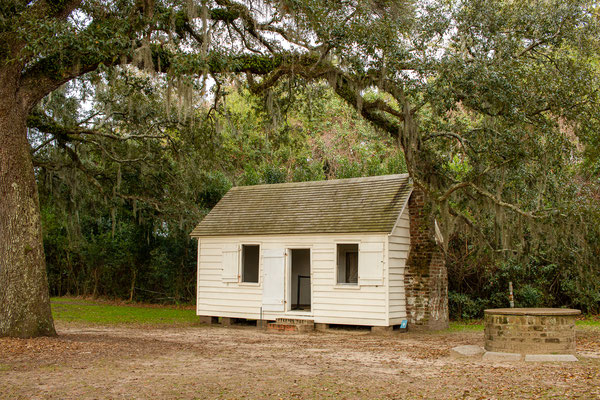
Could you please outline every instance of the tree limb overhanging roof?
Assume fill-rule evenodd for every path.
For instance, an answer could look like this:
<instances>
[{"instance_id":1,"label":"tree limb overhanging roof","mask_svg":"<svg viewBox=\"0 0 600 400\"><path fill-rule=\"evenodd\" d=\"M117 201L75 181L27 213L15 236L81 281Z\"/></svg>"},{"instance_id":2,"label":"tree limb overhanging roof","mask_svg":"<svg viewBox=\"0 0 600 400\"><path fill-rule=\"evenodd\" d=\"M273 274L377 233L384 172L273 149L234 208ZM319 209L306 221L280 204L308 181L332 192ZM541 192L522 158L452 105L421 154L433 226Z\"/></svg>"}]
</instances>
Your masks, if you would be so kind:
<instances>
[{"instance_id":1,"label":"tree limb overhanging roof","mask_svg":"<svg viewBox=\"0 0 600 400\"><path fill-rule=\"evenodd\" d=\"M369 232L390 233L412 190L412 186L408 174L400 174L372 177L306 182L234 187L229 191L191 233L191 237L288 234L333 233L365 233Z\"/></svg>"}]
</instances>

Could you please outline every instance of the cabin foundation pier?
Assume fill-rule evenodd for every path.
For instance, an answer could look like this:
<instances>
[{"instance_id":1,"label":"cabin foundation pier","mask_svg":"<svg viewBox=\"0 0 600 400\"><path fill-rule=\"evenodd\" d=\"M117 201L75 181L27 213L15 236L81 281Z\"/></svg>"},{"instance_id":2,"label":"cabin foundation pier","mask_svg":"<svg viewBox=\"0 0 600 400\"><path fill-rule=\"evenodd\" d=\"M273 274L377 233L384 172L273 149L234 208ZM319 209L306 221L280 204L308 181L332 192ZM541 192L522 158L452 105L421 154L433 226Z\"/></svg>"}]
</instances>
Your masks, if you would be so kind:
<instances>
[{"instance_id":1,"label":"cabin foundation pier","mask_svg":"<svg viewBox=\"0 0 600 400\"><path fill-rule=\"evenodd\" d=\"M372 334L381 335L390 335L390 334L394 333L394 331L393 326L372 326L371 328L371 332Z\"/></svg>"},{"instance_id":2,"label":"cabin foundation pier","mask_svg":"<svg viewBox=\"0 0 600 400\"><path fill-rule=\"evenodd\" d=\"M199 316L199 322L205 324L209 325L214 324L218 324L218 317L208 316Z\"/></svg>"},{"instance_id":3,"label":"cabin foundation pier","mask_svg":"<svg viewBox=\"0 0 600 400\"><path fill-rule=\"evenodd\" d=\"M316 323L314 324L316 332L317 331L328 331L330 328L329 324L325 323Z\"/></svg>"}]
</instances>

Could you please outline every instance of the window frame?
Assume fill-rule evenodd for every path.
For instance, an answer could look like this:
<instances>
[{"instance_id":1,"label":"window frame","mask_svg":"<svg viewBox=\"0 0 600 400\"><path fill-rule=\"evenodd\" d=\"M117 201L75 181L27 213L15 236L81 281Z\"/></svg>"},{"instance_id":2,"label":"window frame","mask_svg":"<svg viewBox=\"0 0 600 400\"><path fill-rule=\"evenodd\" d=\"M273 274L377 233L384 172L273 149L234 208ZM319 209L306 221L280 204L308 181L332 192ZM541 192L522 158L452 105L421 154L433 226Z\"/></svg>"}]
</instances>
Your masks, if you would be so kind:
<instances>
[{"instance_id":1,"label":"window frame","mask_svg":"<svg viewBox=\"0 0 600 400\"><path fill-rule=\"evenodd\" d=\"M360 258L360 242L349 242L343 241L345 242L335 242L335 272L334 277L335 287L340 288L355 289L359 288L360 284L359 270ZM356 282L339 282L340 274L340 247L345 245L352 245L356 246ZM347 274L347 270L345 268L345 274ZM345 254L349 253L347 250ZM346 262L347 264L347 258L345 258ZM350 253L354 253L352 250Z\"/></svg>"},{"instance_id":2,"label":"window frame","mask_svg":"<svg viewBox=\"0 0 600 400\"><path fill-rule=\"evenodd\" d=\"M240 243L240 260L239 267L240 265L239 278L239 284L246 286L259 286L261 283L261 253L262 251L260 243ZM244 246L254 246L258 247L257 264L257 281L244 281L244 269L245 265L244 250Z\"/></svg>"}]
</instances>

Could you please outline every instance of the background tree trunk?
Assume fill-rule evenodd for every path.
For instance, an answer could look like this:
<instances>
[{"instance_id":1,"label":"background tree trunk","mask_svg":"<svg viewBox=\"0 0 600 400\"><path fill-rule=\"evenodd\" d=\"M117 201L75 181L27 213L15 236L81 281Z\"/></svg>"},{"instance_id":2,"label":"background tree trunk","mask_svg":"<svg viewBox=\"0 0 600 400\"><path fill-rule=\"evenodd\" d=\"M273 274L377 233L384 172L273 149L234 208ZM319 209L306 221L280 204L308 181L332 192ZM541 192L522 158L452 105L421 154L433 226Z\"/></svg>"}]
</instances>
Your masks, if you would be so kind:
<instances>
[{"instance_id":1,"label":"background tree trunk","mask_svg":"<svg viewBox=\"0 0 600 400\"><path fill-rule=\"evenodd\" d=\"M0 89L0 283L0 336L27 337L56 335L50 307L48 285L44 251L43 247L38 193L27 136L26 121L29 110L17 95L17 86L9 84L2 78Z\"/></svg>"}]
</instances>

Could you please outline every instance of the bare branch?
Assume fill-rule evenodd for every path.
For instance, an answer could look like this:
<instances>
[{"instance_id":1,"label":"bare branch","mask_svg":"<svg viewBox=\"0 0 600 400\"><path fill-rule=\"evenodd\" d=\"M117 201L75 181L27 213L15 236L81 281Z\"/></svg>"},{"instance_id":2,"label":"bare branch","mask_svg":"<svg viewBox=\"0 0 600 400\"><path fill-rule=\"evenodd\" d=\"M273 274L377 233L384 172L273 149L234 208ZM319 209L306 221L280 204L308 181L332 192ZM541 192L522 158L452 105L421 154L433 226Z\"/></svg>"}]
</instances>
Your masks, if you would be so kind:
<instances>
[{"instance_id":1,"label":"bare branch","mask_svg":"<svg viewBox=\"0 0 600 400\"><path fill-rule=\"evenodd\" d=\"M427 136L422 139L423 142L433 139L437 137L449 137L457 139L461 145L462 148L465 153L469 153L468 152L466 144L473 152L474 153L478 153L473 147L468 140L465 139L461 136L455 133L451 132L436 132Z\"/></svg>"},{"instance_id":2,"label":"bare branch","mask_svg":"<svg viewBox=\"0 0 600 400\"><path fill-rule=\"evenodd\" d=\"M443 202L447 200L448 200L452 193L453 193L458 190L469 186L471 182L461 182L452 186L441 196L436 200L439 202Z\"/></svg>"},{"instance_id":3,"label":"bare branch","mask_svg":"<svg viewBox=\"0 0 600 400\"><path fill-rule=\"evenodd\" d=\"M69 16L82 2L82 0L71 0L60 2L56 1L50 2L46 0L42 0L34 4L34 6L29 9L27 13L27 18L39 18L49 16L54 18L63 19Z\"/></svg>"},{"instance_id":4,"label":"bare branch","mask_svg":"<svg viewBox=\"0 0 600 400\"><path fill-rule=\"evenodd\" d=\"M489 241L487 235L485 235L483 231L470 220L465 214L461 212L456 210L451 204L448 204L448 210L450 214L456 218L458 218L464 223L471 229L476 232L480 237L483 243L491 250L495 251L493 247Z\"/></svg>"},{"instance_id":5,"label":"bare branch","mask_svg":"<svg viewBox=\"0 0 600 400\"><path fill-rule=\"evenodd\" d=\"M549 42L555 39L560 35L563 26L563 22L561 24L557 31L549 37L535 41L534 41L527 47L520 52L516 57L519 58L535 49L540 46Z\"/></svg>"},{"instance_id":6,"label":"bare branch","mask_svg":"<svg viewBox=\"0 0 600 400\"><path fill-rule=\"evenodd\" d=\"M225 7L229 10L238 14L239 18L243 21L245 27L249 34L257 40L261 44L271 53L275 53L275 49L274 45L267 40L259 33L258 28L259 26L253 17L249 9L245 5L227 0L217 0L216 3L221 6Z\"/></svg>"},{"instance_id":7,"label":"bare branch","mask_svg":"<svg viewBox=\"0 0 600 400\"><path fill-rule=\"evenodd\" d=\"M41 149L56 139L53 136L52 137L46 140L31 151L32 154L34 154L38 152Z\"/></svg>"},{"instance_id":8,"label":"bare branch","mask_svg":"<svg viewBox=\"0 0 600 400\"><path fill-rule=\"evenodd\" d=\"M74 140L79 141L86 141L85 136L92 136L108 138L112 140L123 141L145 139L165 139L169 136L165 134L157 135L152 134L124 135L120 136L102 132L97 130L81 128L82 127L66 127L58 124L47 116L39 113L33 113L28 119L27 123L28 127L60 138L64 141L70 141ZM150 131L153 127L152 125L149 129Z\"/></svg>"},{"instance_id":9,"label":"bare branch","mask_svg":"<svg viewBox=\"0 0 600 400\"><path fill-rule=\"evenodd\" d=\"M147 156L135 158L133 159L121 159L116 156L105 148L102 144L98 142L93 140L89 140L88 142L93 144L100 148L104 154L108 157L113 161L119 163L130 163L142 161L146 160L148 158Z\"/></svg>"}]
</instances>

